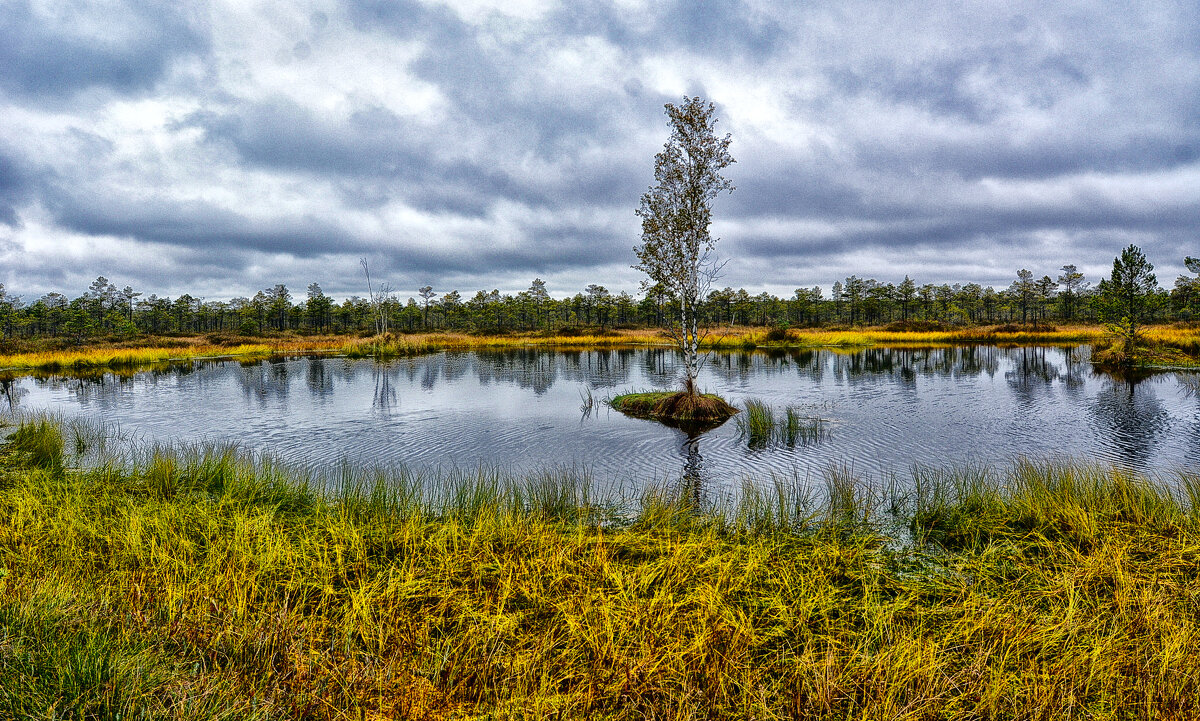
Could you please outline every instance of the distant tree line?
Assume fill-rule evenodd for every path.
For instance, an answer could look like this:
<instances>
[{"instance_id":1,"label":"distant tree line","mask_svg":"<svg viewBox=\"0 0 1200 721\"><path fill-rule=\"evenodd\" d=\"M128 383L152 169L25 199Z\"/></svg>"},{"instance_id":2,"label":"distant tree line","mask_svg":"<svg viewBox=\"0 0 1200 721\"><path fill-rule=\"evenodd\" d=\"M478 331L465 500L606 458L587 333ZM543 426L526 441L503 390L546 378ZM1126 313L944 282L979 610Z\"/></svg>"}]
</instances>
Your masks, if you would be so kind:
<instances>
[{"instance_id":1,"label":"distant tree line","mask_svg":"<svg viewBox=\"0 0 1200 721\"><path fill-rule=\"evenodd\" d=\"M651 286L638 298L593 283L571 297L551 298L542 279L535 279L527 290L514 294L480 290L467 299L456 290L440 293L428 284L404 302L390 291L336 301L313 282L299 299L283 284L225 301L206 300L185 294L172 299L116 286L99 276L85 293L73 300L55 291L30 302L7 293L0 283L0 338L63 337L80 339L107 335L229 333L260 335L275 332L327 333L369 333L382 326L400 332L439 330L494 333L588 327L663 327L677 315L677 300L661 285ZM696 307L701 321L709 325L817 327L859 325L935 323L950 326L1005 323L1093 322L1103 320L1117 297L1113 278L1093 283L1072 265L1065 265L1051 277L1020 268L1010 286L1000 289L975 284L919 284L907 276L898 284L854 275L834 283L827 296L820 287L800 288L787 298L728 287L710 292ZM1200 259L1187 257L1184 264L1194 276L1179 276L1169 292L1153 282L1138 287L1140 322L1200 321Z\"/></svg>"}]
</instances>

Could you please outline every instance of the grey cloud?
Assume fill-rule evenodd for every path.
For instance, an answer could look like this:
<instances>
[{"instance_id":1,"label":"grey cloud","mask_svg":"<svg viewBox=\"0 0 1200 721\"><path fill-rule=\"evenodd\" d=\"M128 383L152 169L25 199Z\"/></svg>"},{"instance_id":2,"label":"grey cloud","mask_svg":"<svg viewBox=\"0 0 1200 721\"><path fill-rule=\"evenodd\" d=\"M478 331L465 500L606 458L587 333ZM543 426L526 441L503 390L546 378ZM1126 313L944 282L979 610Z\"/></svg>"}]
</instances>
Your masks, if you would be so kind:
<instances>
[{"instance_id":1,"label":"grey cloud","mask_svg":"<svg viewBox=\"0 0 1200 721\"><path fill-rule=\"evenodd\" d=\"M815 252L836 252L914 248L939 248L948 251L982 242L999 244L1001 240L1018 237L1031 238L1040 231L1070 228L1073 232L1100 234L1112 232L1161 234L1167 236L1187 233L1194 223L1192 210L1183 206L1158 210L1141 209L1125 210L1097 203L1084 212L1071 208L1043 208L985 211L975 209L929 208L923 213L862 228L849 221L822 233L797 233L795 238L742 238L737 246L745 254L766 259Z\"/></svg>"},{"instance_id":2,"label":"grey cloud","mask_svg":"<svg viewBox=\"0 0 1200 721\"><path fill-rule=\"evenodd\" d=\"M698 54L761 62L787 49L792 36L780 21L740 0L709 0L703 3L673 0L654 4L649 24L607 2L593 1L563 3L549 20L551 32L580 36L599 35L613 43L637 54L649 54L665 48L682 49Z\"/></svg>"},{"instance_id":3,"label":"grey cloud","mask_svg":"<svg viewBox=\"0 0 1200 721\"><path fill-rule=\"evenodd\" d=\"M701 4L685 0L676 0L663 6L664 10L659 16L656 31L645 36L645 41L652 42L661 37L671 38L679 45L702 54L722 56L733 54L742 55L749 60L761 61L784 50L789 42L789 36L779 22L770 17L757 13L747 4L738 0L710 0Z\"/></svg>"},{"instance_id":4,"label":"grey cloud","mask_svg":"<svg viewBox=\"0 0 1200 721\"><path fill-rule=\"evenodd\" d=\"M861 166L884 172L908 173L912 171L950 173L964 180L975 180L983 177L1041 179L1084 172L1124 173L1171 169L1193 163L1200 155L1200 128L1179 124L1163 127L1098 127L1056 128L1040 136L1027 139L1012 138L1004 128L996 128L970 140L932 136L920 138L905 137L904 142L887 143L878 138L855 140L855 153Z\"/></svg>"},{"instance_id":5,"label":"grey cloud","mask_svg":"<svg viewBox=\"0 0 1200 721\"><path fill-rule=\"evenodd\" d=\"M244 66L247 57L222 56L209 65L214 86L201 93L164 83L176 58L208 51L207 28L175 10L118 7L122 41L86 43L88 25L39 23L28 1L11 1L0 18L0 94L24 116L36 116L48 100L58 103L43 124L7 123L17 130L0 145L0 226L19 222L27 206L47 209L61 230L127 238L243 292L251 268L344 268L322 285L352 288L357 256L376 254L390 277L495 288L502 280L542 275L553 286L557 278L624 271L633 262L637 197L652 183L652 159L666 137L660 87L682 87L718 103L721 130L733 133L737 192L715 203L723 250L737 257L727 282L751 288L785 269L817 275L788 283L828 283L825 265L842 269L850 257L868 267L939 257L952 269L972 264L978 278L1058 252L1081 266L1137 241L1157 263L1195 250L1195 193L1174 187L1175 198L1138 188L1137 175L1186 177L1200 159L1200 6L1186 1L1101 9L1018 0L1013 5L915 3L883 6L875 2L809 6L714 0L703 5L673 0L629 12L600 0L563 3L533 23L500 14L468 23L451 9L414 0L346 0L328 16L308 11L305 37L281 45L293 73L309 53L312 66L338 67L331 39L403 42L415 57L407 67L363 69L361 95L351 81L337 108L358 107L338 117ZM259 176L321 191L322 216L264 219L248 196L245 210L178 198L173 187L154 188L155 177L179 177L175 163L194 151L252 193ZM80 90L153 91L173 106L205 108L167 129L176 134L161 146L154 138L96 136L88 113L110 100L102 91L82 103ZM438 98L438 124L365 102L373 73L405 71L431 84ZM447 220L448 233L437 245L386 238L385 243L342 222L340 213L377 214L379 232L403 235L404 223L391 220L400 205ZM603 70L555 68L554 57L607 42ZM206 197L203 177L189 187L189 197ZM1030 180L1046 195L1021 199ZM18 133L44 131L27 148ZM188 148L196 128L204 131L200 149ZM710 91L743 83L725 98ZM151 164L139 186L139 158Z\"/></svg>"},{"instance_id":6,"label":"grey cloud","mask_svg":"<svg viewBox=\"0 0 1200 721\"><path fill-rule=\"evenodd\" d=\"M203 202L165 201L154 203L143 201L135 202L119 197L74 196L60 189L49 206L61 226L86 235L127 237L182 248L218 248L288 254L297 257L310 257L329 252L359 253L372 247L369 243L347 232L335 224L315 217L280 218L258 221L228 209Z\"/></svg>"},{"instance_id":7,"label":"grey cloud","mask_svg":"<svg viewBox=\"0 0 1200 721\"><path fill-rule=\"evenodd\" d=\"M1028 57L1031 51L1002 44L969 50L957 56L931 58L915 62L898 62L896 58L876 59L861 67L842 65L827 68L825 75L832 85L849 96L877 97L893 104L907 105L927 111L936 116L950 116L972 123L987 123L995 120L1008 110L1010 101L1016 100L1022 105L1047 110L1061 99L1086 89L1091 79L1069 56L1059 54L1044 58Z\"/></svg>"},{"instance_id":8,"label":"grey cloud","mask_svg":"<svg viewBox=\"0 0 1200 721\"><path fill-rule=\"evenodd\" d=\"M284 98L277 98L258 103L239 103L230 111L205 111L193 114L183 124L203 128L210 142L228 142L244 160L254 165L285 169L356 175L402 175L411 168L427 163L426 157L412 147L413 143L400 119L385 109L373 108L354 113L345 124L335 125L322 120L310 110Z\"/></svg>"},{"instance_id":9,"label":"grey cloud","mask_svg":"<svg viewBox=\"0 0 1200 721\"><path fill-rule=\"evenodd\" d=\"M107 4L91 8L84 4L71 7L67 16L56 22L39 17L30 0L13 0L5 4L0 21L0 88L15 95L55 100L70 96L82 90L99 86L125 93L147 91L164 76L174 59L181 55L206 51L208 44L206 30L189 12L187 5L126 3L114 8Z\"/></svg>"},{"instance_id":10,"label":"grey cloud","mask_svg":"<svg viewBox=\"0 0 1200 721\"><path fill-rule=\"evenodd\" d=\"M449 9L444 7L431 7L417 0L348 0L342 4L355 29L365 32L381 29L399 37L410 38L437 28L448 27L461 33L465 32L465 27Z\"/></svg>"},{"instance_id":11,"label":"grey cloud","mask_svg":"<svg viewBox=\"0 0 1200 721\"><path fill-rule=\"evenodd\" d=\"M544 21L522 42L497 42L492 37L485 48L480 39L490 29L468 25L446 8L429 8L416 3L393 3L365 0L347 3L347 14L360 30L380 30L407 40L420 39L424 50L409 68L419 77L436 85L455 105L459 116L470 118L473 132L494 138L502 147L536 151L542 158L554 158L587 143L619 143L630 122L647 119L647 105L639 89L627 82L597 94L592 90L563 98L542 89L529 79L540 69L539 53L547 43L562 46L564 27L577 27L576 8L572 6ZM661 103L649 102L649 113L661 111ZM647 33L646 43L658 46L660 42ZM680 24L668 23L677 31Z\"/></svg>"},{"instance_id":12,"label":"grey cloud","mask_svg":"<svg viewBox=\"0 0 1200 721\"><path fill-rule=\"evenodd\" d=\"M482 217L497 199L504 198L530 204L544 204L548 201L533 185L519 182L501 169L459 158L445 157L453 148L450 138L427 138L385 108L368 108L353 114L345 123L331 123L317 118L311 111L283 98L264 103L238 105L234 110L222 113L208 112L193 115L187 122L204 129L209 142L229 143L242 161L251 166L301 171L324 176L343 175L343 186L354 202L384 203L393 197L405 199L424 211L457 213L470 217Z\"/></svg>"},{"instance_id":13,"label":"grey cloud","mask_svg":"<svg viewBox=\"0 0 1200 721\"><path fill-rule=\"evenodd\" d=\"M18 166L16 160L9 156L0 149L0 223L11 227L19 224L19 218L17 212L17 205L28 198L31 190L29 186L29 179L24 169Z\"/></svg>"},{"instance_id":14,"label":"grey cloud","mask_svg":"<svg viewBox=\"0 0 1200 721\"><path fill-rule=\"evenodd\" d=\"M735 218L751 218L764 215L771 216L820 219L857 217L874 212L874 206L862 190L854 185L858 175L854 168L834 161L796 154L783 154L774 158L752 154L739 160L729 175L736 176L736 189L732 195L719 197L715 205L719 212L727 212Z\"/></svg>"},{"instance_id":15,"label":"grey cloud","mask_svg":"<svg viewBox=\"0 0 1200 721\"><path fill-rule=\"evenodd\" d=\"M278 98L261 103L241 103L223 112L208 111L192 114L182 125L203 128L209 143L227 143L243 162L251 166L295 170L324 176L341 175L348 202L355 204L382 204L393 198L402 199L422 210L482 218L499 198L535 207L552 207L585 200L593 202L627 201L629 183L635 176L635 170L617 162L591 168L577 162L578 148L566 148L554 161L568 171L569 182L557 185L541 177L515 177L502 166L512 158L455 158L455 144L450 132L420 129L384 108L363 108L343 122L331 122L316 117L312 111L289 100ZM560 126L570 126L569 120L561 118L547 122Z\"/></svg>"}]
</instances>

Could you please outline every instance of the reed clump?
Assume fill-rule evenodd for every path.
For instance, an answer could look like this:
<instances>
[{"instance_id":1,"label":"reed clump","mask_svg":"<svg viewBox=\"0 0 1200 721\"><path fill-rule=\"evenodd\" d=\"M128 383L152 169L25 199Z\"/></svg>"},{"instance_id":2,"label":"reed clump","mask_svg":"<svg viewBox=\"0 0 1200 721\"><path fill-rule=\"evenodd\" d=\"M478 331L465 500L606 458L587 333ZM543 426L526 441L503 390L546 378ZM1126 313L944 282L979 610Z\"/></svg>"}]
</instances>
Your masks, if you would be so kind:
<instances>
[{"instance_id":1,"label":"reed clump","mask_svg":"<svg viewBox=\"0 0 1200 721\"><path fill-rule=\"evenodd\" d=\"M0 718L574 718L893 718L898 719L1193 718L1200 713L1200 611L1195 570L1200 562L1199 477L1183 473L1170 485L1106 467L1057 462L1020 462L1007 469L926 469L914 490L865 483L847 469L830 469L823 486L785 477L746 487L738 498L718 504L701 502L686 486L664 485L628 498L601 491L578 472L554 471L518 479L488 470L430 478L345 467L313 475L225 446L82 451L63 431L63 473L51 474L31 456L7 452L0 496Z\"/></svg>"},{"instance_id":2,"label":"reed clump","mask_svg":"<svg viewBox=\"0 0 1200 721\"><path fill-rule=\"evenodd\" d=\"M792 405L786 406L781 413L777 413L770 405L759 399L750 398L744 402L744 412L737 417L738 430L741 437L745 439L749 448L762 448L775 443L791 446L812 444L828 439L830 435L827 421L819 417L806 414L802 408Z\"/></svg>"},{"instance_id":3,"label":"reed clump","mask_svg":"<svg viewBox=\"0 0 1200 721\"><path fill-rule=\"evenodd\" d=\"M428 354L442 350L445 346L434 341L428 336L410 336L396 335L391 332L362 339L355 340L342 345L341 352L347 357L356 359L369 357L382 360Z\"/></svg>"}]
</instances>

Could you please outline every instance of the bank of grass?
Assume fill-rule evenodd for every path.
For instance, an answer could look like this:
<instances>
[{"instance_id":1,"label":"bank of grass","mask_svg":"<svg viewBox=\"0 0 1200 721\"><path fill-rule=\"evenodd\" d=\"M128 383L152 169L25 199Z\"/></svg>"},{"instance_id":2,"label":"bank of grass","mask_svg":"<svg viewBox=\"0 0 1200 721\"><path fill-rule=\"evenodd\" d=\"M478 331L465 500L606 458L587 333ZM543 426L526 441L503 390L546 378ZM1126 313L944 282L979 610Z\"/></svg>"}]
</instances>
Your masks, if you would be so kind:
<instances>
[{"instance_id":1,"label":"bank of grass","mask_svg":"<svg viewBox=\"0 0 1200 721\"><path fill-rule=\"evenodd\" d=\"M1174 327L1154 326L1144 331L1149 352L1143 364L1148 366L1200 367L1200 327Z\"/></svg>"},{"instance_id":2,"label":"bank of grass","mask_svg":"<svg viewBox=\"0 0 1200 721\"><path fill-rule=\"evenodd\" d=\"M1130 367L1149 369L1182 368L1200 368L1200 328L1168 326L1155 326L1142 330L1131 359L1126 352L1124 337L1114 333L1093 346L1092 360L1100 366L1110 369Z\"/></svg>"},{"instance_id":3,"label":"bank of grass","mask_svg":"<svg viewBox=\"0 0 1200 721\"><path fill-rule=\"evenodd\" d=\"M129 347L105 344L89 347L44 349L0 355L0 371L15 372L39 371L50 372L75 372L110 369L118 370L205 359L227 358L254 359L325 351L333 347L333 341L327 337L301 338L253 339L243 342L237 339L220 339L218 343L204 337L173 339L153 345Z\"/></svg>"},{"instance_id":4,"label":"bank of grass","mask_svg":"<svg viewBox=\"0 0 1200 721\"><path fill-rule=\"evenodd\" d=\"M389 333L372 337L356 339L344 343L338 350L348 358L363 358L370 357L384 359L421 355L442 350L445 346L426 335L414 336L397 335Z\"/></svg>"},{"instance_id":5,"label":"bank of grass","mask_svg":"<svg viewBox=\"0 0 1200 721\"><path fill-rule=\"evenodd\" d=\"M732 329L727 333L711 335L707 341L709 347L734 349L738 348L801 347L862 347L878 345L893 347L927 347L968 343L1009 344L1071 344L1096 342L1107 337L1102 327L1082 326L1059 329L1042 329L1010 325L997 326L982 326L949 330L917 331L888 330L884 328L867 328L844 330L802 329Z\"/></svg>"},{"instance_id":6,"label":"bank of grass","mask_svg":"<svg viewBox=\"0 0 1200 721\"><path fill-rule=\"evenodd\" d=\"M384 359L448 350L533 347L576 348L612 347L667 344L667 339L657 330L563 329L557 332L537 332L489 335L437 332L404 334L390 333L373 336L306 336L286 335L257 338L237 336L152 337L117 341L99 340L89 345L65 347L56 342L26 343L23 349L0 354L0 372L70 372L147 367L166 363L215 358L253 359L316 353L336 353L355 358L374 357Z\"/></svg>"},{"instance_id":7,"label":"bank of grass","mask_svg":"<svg viewBox=\"0 0 1200 721\"><path fill-rule=\"evenodd\" d=\"M670 338L660 329L565 328L556 330L492 335L438 332L361 337L337 336L285 336L257 338L199 336L186 338L148 338L114 344L106 342L77 348L55 347L0 354L0 372L72 372L138 368L171 362L211 358L253 359L315 353L337 353L356 358L373 357L384 359L448 350L497 349L532 347L571 349L672 346ZM854 348L874 346L903 347L941 347L972 342L1004 345L1109 343L1112 339L1101 326L1079 326L1051 329L1009 325L931 331L864 328L851 330L735 328L714 329L701 344L709 350L772 348ZM1152 354L1147 356L1149 365L1194 366L1200 364L1200 327L1150 326L1144 333Z\"/></svg>"},{"instance_id":8,"label":"bank of grass","mask_svg":"<svg viewBox=\"0 0 1200 721\"><path fill-rule=\"evenodd\" d=\"M224 447L130 451L95 431L32 419L20 426L0 468L0 718L559 718L1186 719L1200 714L1200 518L1200 477L1182 474L1170 486L1106 467L1058 462L1018 463L1007 469L916 469L912 493L859 481L843 469L830 471L815 491L791 480L748 486L735 501L700 503L690 489L665 487L628 498L602 492L575 473L553 472L517 479L486 471L427 479L346 469L318 478Z\"/></svg>"}]
</instances>

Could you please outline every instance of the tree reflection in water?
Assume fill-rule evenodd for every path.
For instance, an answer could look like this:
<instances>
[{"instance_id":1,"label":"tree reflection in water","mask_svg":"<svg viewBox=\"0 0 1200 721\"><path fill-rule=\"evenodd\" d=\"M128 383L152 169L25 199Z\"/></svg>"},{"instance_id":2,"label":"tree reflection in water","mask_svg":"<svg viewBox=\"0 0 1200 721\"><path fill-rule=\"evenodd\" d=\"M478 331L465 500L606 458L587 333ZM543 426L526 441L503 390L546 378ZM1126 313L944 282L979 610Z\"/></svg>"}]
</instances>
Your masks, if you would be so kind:
<instances>
[{"instance_id":1,"label":"tree reflection in water","mask_svg":"<svg viewBox=\"0 0 1200 721\"><path fill-rule=\"evenodd\" d=\"M737 404L756 397L777 410L793 406L828 420L840 432L773 442L751 452L732 427L704 433L703 429L670 429L605 413L593 413L585 427L564 420L578 418L585 386L598 398L625 391L675 387L680 367L674 350L640 349L453 351L383 362L327 358L198 362L145 369L0 376L0 411L48 409L102 415L105 420L144 430L156 441L229 439L307 458L351 457L369 462L500 462L518 469L570 459L591 465L602 475L685 479L691 490L730 487L744 473L762 476L795 468L815 474L830 463L852 462L875 471L936 459L967 456L1002 463L1016 454L1064 453L1153 471L1200 464L1200 397L1188 398L1186 385L1200 374L1168 374L1152 382L1093 373L1086 349L976 346L938 348L796 349L713 353L701 385ZM368 411L377 422L362 423Z\"/></svg>"},{"instance_id":2,"label":"tree reflection in water","mask_svg":"<svg viewBox=\"0 0 1200 721\"><path fill-rule=\"evenodd\" d=\"M1148 383L1160 382L1164 377L1134 376L1109 376L1106 385L1094 398L1092 416L1099 427L1100 437L1119 453L1124 462L1136 468L1146 466L1153 454L1158 437L1169 429L1171 417L1158 396L1149 389Z\"/></svg>"},{"instance_id":3,"label":"tree reflection in water","mask_svg":"<svg viewBox=\"0 0 1200 721\"><path fill-rule=\"evenodd\" d=\"M8 373L0 374L0 395L6 400L9 412L16 411L19 405L19 399L23 396L28 394L28 389L22 387L16 384L17 378L14 374Z\"/></svg>"},{"instance_id":4,"label":"tree reflection in water","mask_svg":"<svg viewBox=\"0 0 1200 721\"><path fill-rule=\"evenodd\" d=\"M684 459L684 463L681 481L688 496L696 508L700 508L703 497L703 490L705 486L705 480L703 470L703 457L700 452L700 439L703 434L702 431L679 429L683 439L680 448L681 454Z\"/></svg>"},{"instance_id":5,"label":"tree reflection in water","mask_svg":"<svg viewBox=\"0 0 1200 721\"><path fill-rule=\"evenodd\" d=\"M375 384L373 397L372 408L374 412L383 417L388 417L398 405L398 395L393 385L387 367L374 366L372 370L373 379Z\"/></svg>"},{"instance_id":6,"label":"tree reflection in water","mask_svg":"<svg viewBox=\"0 0 1200 721\"><path fill-rule=\"evenodd\" d=\"M1176 378L1186 396L1196 399L1197 403L1196 412L1192 419L1191 434L1191 441L1188 445L1186 466L1194 468L1200 467L1200 371L1190 373L1176 373Z\"/></svg>"}]
</instances>

